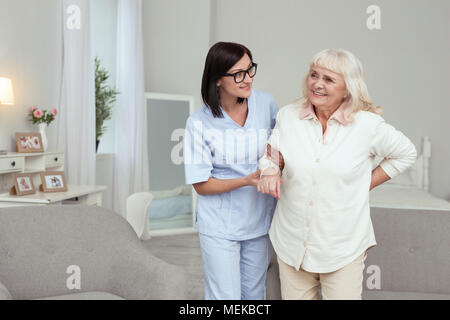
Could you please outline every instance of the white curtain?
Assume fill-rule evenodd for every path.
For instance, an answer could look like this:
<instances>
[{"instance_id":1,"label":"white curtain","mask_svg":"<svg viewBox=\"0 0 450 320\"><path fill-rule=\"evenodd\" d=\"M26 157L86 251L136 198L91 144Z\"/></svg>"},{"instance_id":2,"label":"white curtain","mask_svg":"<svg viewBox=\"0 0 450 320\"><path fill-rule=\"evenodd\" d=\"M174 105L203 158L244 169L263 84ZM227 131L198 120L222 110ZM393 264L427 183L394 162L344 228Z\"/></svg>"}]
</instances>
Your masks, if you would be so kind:
<instances>
[{"instance_id":1,"label":"white curtain","mask_svg":"<svg viewBox=\"0 0 450 320\"><path fill-rule=\"evenodd\" d=\"M57 149L65 151L65 172L68 184L95 184L95 96L94 73L94 60L92 56L91 45L90 0L64 0L62 7L63 64L58 127Z\"/></svg>"},{"instance_id":2,"label":"white curtain","mask_svg":"<svg viewBox=\"0 0 450 320\"><path fill-rule=\"evenodd\" d=\"M126 217L126 200L129 195L136 192L148 190L149 183L148 176L147 134L146 119L146 108L144 98L144 79L142 17L142 0L118 0L117 56L117 88L119 92L116 107L115 140L114 180L113 195L113 210Z\"/></svg>"}]
</instances>

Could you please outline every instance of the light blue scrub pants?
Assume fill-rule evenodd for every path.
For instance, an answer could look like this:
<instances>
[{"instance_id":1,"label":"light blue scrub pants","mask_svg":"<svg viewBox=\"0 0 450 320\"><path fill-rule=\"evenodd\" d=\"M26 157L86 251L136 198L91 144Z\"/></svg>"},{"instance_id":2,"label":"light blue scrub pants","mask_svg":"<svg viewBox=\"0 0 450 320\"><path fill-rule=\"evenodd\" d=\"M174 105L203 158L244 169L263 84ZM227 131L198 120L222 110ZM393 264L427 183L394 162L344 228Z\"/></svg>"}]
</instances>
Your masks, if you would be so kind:
<instances>
[{"instance_id":1,"label":"light blue scrub pants","mask_svg":"<svg viewBox=\"0 0 450 320\"><path fill-rule=\"evenodd\" d=\"M257 238L242 241L230 240L214 237L203 234L199 234L204 270L204 278L205 300L262 300L265 298L266 276L270 258L270 247L268 234Z\"/></svg>"}]
</instances>

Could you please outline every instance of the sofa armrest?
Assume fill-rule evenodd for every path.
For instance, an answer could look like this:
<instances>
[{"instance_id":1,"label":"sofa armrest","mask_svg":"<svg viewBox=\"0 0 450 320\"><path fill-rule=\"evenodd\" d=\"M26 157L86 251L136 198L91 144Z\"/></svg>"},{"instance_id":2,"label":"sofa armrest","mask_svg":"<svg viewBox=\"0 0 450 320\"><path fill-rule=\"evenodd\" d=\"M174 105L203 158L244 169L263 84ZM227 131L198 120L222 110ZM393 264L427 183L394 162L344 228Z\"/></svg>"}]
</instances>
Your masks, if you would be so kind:
<instances>
[{"instance_id":1,"label":"sofa armrest","mask_svg":"<svg viewBox=\"0 0 450 320\"><path fill-rule=\"evenodd\" d=\"M113 293L118 295L126 299L152 299L150 300L160 299L164 300L169 299L188 299L188 273L184 268L170 264L158 258L142 248L136 247L129 251L126 256L122 256L119 263L113 267L113 273L114 284L112 285Z\"/></svg>"},{"instance_id":2,"label":"sofa armrest","mask_svg":"<svg viewBox=\"0 0 450 320\"><path fill-rule=\"evenodd\" d=\"M12 297L10 293L6 287L4 286L2 282L0 282L0 300L12 300Z\"/></svg>"},{"instance_id":3,"label":"sofa armrest","mask_svg":"<svg viewBox=\"0 0 450 320\"><path fill-rule=\"evenodd\" d=\"M139 239L143 240L147 240L151 238L151 237L148 231L149 227L149 207L154 197L153 197L152 193L146 192L139 192L131 195L127 198L126 209L126 219L136 233Z\"/></svg>"},{"instance_id":4,"label":"sofa armrest","mask_svg":"<svg viewBox=\"0 0 450 320\"><path fill-rule=\"evenodd\" d=\"M364 275L364 289L369 290L381 290L395 292L413 292L430 293L450 295L450 279L449 275L450 265L449 247L450 239L450 211L440 210L405 209L381 208L371 208L371 216L377 242L377 246L369 250L365 264L367 269Z\"/></svg>"}]
</instances>

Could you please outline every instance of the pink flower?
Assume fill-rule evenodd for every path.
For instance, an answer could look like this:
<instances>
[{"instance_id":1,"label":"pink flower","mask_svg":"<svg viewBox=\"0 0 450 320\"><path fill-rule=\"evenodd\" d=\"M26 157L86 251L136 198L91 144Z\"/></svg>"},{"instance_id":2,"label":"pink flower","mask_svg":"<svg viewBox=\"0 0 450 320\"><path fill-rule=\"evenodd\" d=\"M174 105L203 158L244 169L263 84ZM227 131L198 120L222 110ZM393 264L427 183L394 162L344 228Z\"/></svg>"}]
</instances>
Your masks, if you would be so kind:
<instances>
[{"instance_id":1,"label":"pink flower","mask_svg":"<svg viewBox=\"0 0 450 320\"><path fill-rule=\"evenodd\" d=\"M56 108L55 108L51 110L51 112L55 117L57 114L58 113Z\"/></svg>"},{"instance_id":2,"label":"pink flower","mask_svg":"<svg viewBox=\"0 0 450 320\"><path fill-rule=\"evenodd\" d=\"M32 112L36 109L38 109L38 106L34 105L29 108L30 112Z\"/></svg>"},{"instance_id":3,"label":"pink flower","mask_svg":"<svg viewBox=\"0 0 450 320\"><path fill-rule=\"evenodd\" d=\"M34 117L39 118L41 118L43 114L41 110L37 108L38 109L35 109L33 113Z\"/></svg>"}]
</instances>

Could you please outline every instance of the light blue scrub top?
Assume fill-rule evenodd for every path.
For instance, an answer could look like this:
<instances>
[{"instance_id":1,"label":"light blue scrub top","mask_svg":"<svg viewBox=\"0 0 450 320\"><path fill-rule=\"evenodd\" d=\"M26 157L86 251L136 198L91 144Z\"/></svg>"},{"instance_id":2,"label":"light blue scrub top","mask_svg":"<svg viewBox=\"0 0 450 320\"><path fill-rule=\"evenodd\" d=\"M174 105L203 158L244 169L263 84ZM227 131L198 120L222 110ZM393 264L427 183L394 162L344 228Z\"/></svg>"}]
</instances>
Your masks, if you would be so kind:
<instances>
[{"instance_id":1,"label":"light blue scrub top","mask_svg":"<svg viewBox=\"0 0 450 320\"><path fill-rule=\"evenodd\" d=\"M242 177L258 170L258 161L264 154L267 141L275 124L278 109L273 96L265 92L253 90L248 100L248 115L243 128L229 117L222 108L223 118L214 118L209 108L205 105L189 117L187 121L184 142L184 154L186 183L191 184L206 181L211 177L218 179L230 179ZM254 238L267 234L269 229L276 203L276 199L270 195L258 193L255 186L246 186L225 193L212 195L198 195L196 210L196 230L201 233L231 240L245 240Z\"/></svg>"}]
</instances>

